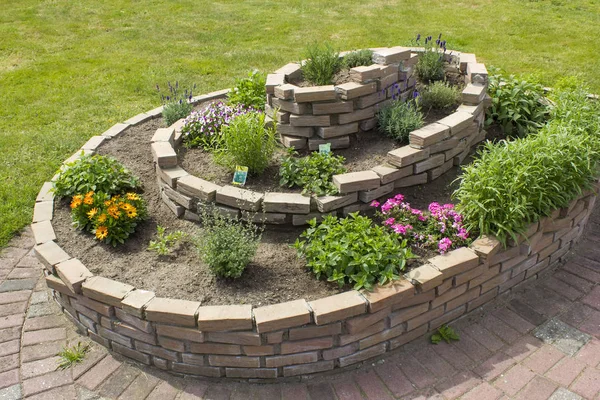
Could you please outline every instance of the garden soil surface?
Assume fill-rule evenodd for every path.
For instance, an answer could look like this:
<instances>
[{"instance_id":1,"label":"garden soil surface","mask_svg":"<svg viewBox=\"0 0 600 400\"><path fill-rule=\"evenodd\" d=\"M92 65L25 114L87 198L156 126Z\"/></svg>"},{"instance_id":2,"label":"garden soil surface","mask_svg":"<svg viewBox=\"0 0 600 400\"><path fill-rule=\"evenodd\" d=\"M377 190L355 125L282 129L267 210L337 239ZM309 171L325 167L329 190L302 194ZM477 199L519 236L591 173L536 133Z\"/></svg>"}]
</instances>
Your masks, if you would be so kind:
<instances>
[{"instance_id":1,"label":"garden soil surface","mask_svg":"<svg viewBox=\"0 0 600 400\"><path fill-rule=\"evenodd\" d=\"M178 219L160 199L150 148L150 140L156 129L163 126L162 119L157 119L129 129L121 137L106 141L98 150L99 154L112 156L120 161L143 181L143 196L147 203L149 219L141 223L125 244L115 248L95 240L91 234L75 230L71 224L70 210L67 199L55 202L55 214L53 222L58 244L73 257L80 259L93 273L133 285L138 288L154 291L157 296L199 301L206 305L231 304L250 304L260 306L302 298L312 301L347 289L315 278L306 268L305 262L296 256L296 251L290 246L305 228L267 226L255 257L246 269L242 277L236 280L216 278L200 260L194 247L186 243L176 246L171 255L161 256L147 249L149 242L155 238L157 226L165 227L168 232L180 230L191 235L201 235L201 226L193 222ZM387 152L398 145L374 131L360 134L352 139L351 148L340 152L347 159L346 166L351 171L369 168L382 162ZM404 189L400 191L413 206L425 209L430 201L449 202L451 193L456 184L451 185L460 171L456 167L431 184ZM192 168L188 166L188 172L203 171L201 167ZM220 183L228 183L231 178L229 174L226 182L216 179ZM186 163L191 164L191 159L186 154ZM203 163L207 161L200 158L195 161ZM411 265L418 265L420 261L412 261Z\"/></svg>"}]
</instances>

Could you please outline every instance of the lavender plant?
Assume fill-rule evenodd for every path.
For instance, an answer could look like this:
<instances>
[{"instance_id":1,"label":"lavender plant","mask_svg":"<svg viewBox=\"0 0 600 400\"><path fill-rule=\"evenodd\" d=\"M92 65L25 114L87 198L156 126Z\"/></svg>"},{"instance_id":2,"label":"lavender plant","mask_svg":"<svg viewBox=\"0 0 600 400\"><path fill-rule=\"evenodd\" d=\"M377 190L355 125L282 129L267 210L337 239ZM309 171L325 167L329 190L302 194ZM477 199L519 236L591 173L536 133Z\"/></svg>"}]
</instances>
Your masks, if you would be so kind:
<instances>
[{"instance_id":1,"label":"lavender plant","mask_svg":"<svg viewBox=\"0 0 600 400\"><path fill-rule=\"evenodd\" d=\"M419 58L415 68L415 71L421 82L426 83L442 80L445 78L444 69L444 55L446 52L446 40L441 40L442 34L440 33L437 40L434 42L431 36L426 37L424 43L424 52L419 55ZM416 44L420 45L421 36L417 35Z\"/></svg>"},{"instance_id":2,"label":"lavender plant","mask_svg":"<svg viewBox=\"0 0 600 400\"><path fill-rule=\"evenodd\" d=\"M195 85L190 89L185 89L182 93L180 89L178 81L177 80L173 86L169 81L167 84L168 90L168 94L161 94L161 99L163 106L163 110L162 115L166 125L169 126L171 125L180 119L184 118L189 115L193 107L191 101L193 97L193 91L197 85ZM156 89L160 94L160 89L159 85L156 85Z\"/></svg>"}]
</instances>

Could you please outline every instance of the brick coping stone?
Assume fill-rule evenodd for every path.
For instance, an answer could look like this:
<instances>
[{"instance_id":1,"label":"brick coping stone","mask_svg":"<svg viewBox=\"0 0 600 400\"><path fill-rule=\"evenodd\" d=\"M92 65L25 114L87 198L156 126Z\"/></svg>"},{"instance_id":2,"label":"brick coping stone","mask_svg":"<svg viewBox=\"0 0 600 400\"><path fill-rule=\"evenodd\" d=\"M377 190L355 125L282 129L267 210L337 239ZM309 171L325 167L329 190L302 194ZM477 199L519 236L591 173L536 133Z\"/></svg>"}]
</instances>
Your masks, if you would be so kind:
<instances>
[{"instance_id":1,"label":"brick coping stone","mask_svg":"<svg viewBox=\"0 0 600 400\"><path fill-rule=\"evenodd\" d=\"M95 276L78 260L72 258L57 245L53 236L41 229L33 230L35 242L34 253L44 266L46 284L52 290L56 301L83 333L102 345L128 358L180 375L259 380L273 380L321 373L361 363L390 351L456 319L516 287L537 278L538 274L557 265L581 235L596 200L597 191L588 191L572 201L570 205L529 226L526 233L504 247L495 238L488 236L477 238L469 248L460 248L430 259L423 265L408 272L399 280L384 286L378 286L371 292L354 290L309 302L302 299L261 307L245 305L204 306L199 302L155 297L154 293L102 277ZM263 198L237 190L248 208ZM45 183L36 202L50 203L54 200ZM110 130L111 139L125 132L132 123L126 123ZM160 113L154 111L129 119L137 124ZM194 188L204 192L208 198L219 191L208 185ZM226 90L194 98L198 101L224 96ZM160 136L169 140L170 132L161 132Z\"/></svg>"}]
</instances>

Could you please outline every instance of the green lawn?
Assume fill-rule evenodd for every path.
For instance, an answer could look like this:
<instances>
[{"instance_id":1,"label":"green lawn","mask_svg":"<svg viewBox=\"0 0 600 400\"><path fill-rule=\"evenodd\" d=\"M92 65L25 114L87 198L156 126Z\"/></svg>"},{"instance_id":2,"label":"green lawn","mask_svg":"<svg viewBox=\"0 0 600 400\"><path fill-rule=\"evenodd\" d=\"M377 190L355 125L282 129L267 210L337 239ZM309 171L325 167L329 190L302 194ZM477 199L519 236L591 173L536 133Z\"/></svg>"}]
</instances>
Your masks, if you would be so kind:
<instances>
[{"instance_id":1,"label":"green lawn","mask_svg":"<svg viewBox=\"0 0 600 400\"><path fill-rule=\"evenodd\" d=\"M600 92L600 44L595 35L600 31L600 3L596 0L581 1L553 0L476 0L452 2L423 1L415 2L387 0L367 1L334 0L309 2L300 0L276 1L149 1L141 2L108 0L100 2L73 0L41 1L21 0L1 3L0 25L0 248L6 245L12 235L30 222L35 198L43 182L51 178L59 165L90 137L129 117L161 104L154 85L176 80L188 84L196 83L201 93L229 87L236 78L255 68L267 72L302 56L305 45L311 41L328 41L341 50L402 44L418 33L436 35L442 32L450 48L477 53L479 60L515 73L536 73L547 85L564 75L579 75L587 81L593 91Z\"/></svg>"}]
</instances>

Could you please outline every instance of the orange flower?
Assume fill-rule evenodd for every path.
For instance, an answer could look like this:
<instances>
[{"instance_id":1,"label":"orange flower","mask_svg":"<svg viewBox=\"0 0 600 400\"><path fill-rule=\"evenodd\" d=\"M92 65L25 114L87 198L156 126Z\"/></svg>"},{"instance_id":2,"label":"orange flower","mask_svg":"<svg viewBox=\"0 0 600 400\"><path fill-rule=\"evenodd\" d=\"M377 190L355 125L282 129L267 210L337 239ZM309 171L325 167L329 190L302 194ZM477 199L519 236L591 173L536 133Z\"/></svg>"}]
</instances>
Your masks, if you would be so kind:
<instances>
[{"instance_id":1,"label":"orange flower","mask_svg":"<svg viewBox=\"0 0 600 400\"><path fill-rule=\"evenodd\" d=\"M140 199L138 195L135 193L127 193L126 196L128 200L132 200L132 201Z\"/></svg>"},{"instance_id":2,"label":"orange flower","mask_svg":"<svg viewBox=\"0 0 600 400\"><path fill-rule=\"evenodd\" d=\"M92 190L85 195L84 201L83 199L84 204L90 205L93 204L93 196L94 192Z\"/></svg>"},{"instance_id":3,"label":"orange flower","mask_svg":"<svg viewBox=\"0 0 600 400\"><path fill-rule=\"evenodd\" d=\"M113 203L109 200L105 200L107 201L104 201L104 205L108 207L109 206Z\"/></svg>"},{"instance_id":4,"label":"orange flower","mask_svg":"<svg viewBox=\"0 0 600 400\"><path fill-rule=\"evenodd\" d=\"M97 214L98 210L97 208L93 208L87 213L88 219L92 220L91 219Z\"/></svg>"},{"instance_id":5,"label":"orange flower","mask_svg":"<svg viewBox=\"0 0 600 400\"><path fill-rule=\"evenodd\" d=\"M126 211L127 215L129 218L133 218L137 216L137 211L135 207L131 207L131 209L127 210Z\"/></svg>"},{"instance_id":6,"label":"orange flower","mask_svg":"<svg viewBox=\"0 0 600 400\"><path fill-rule=\"evenodd\" d=\"M98 216L98 222L100 223L104 223L106 221L107 217L108 216L104 213L103 213Z\"/></svg>"},{"instance_id":7,"label":"orange flower","mask_svg":"<svg viewBox=\"0 0 600 400\"><path fill-rule=\"evenodd\" d=\"M108 228L105 226L100 226L96 229L95 236L100 240L102 240L107 237L108 233Z\"/></svg>"},{"instance_id":8,"label":"orange flower","mask_svg":"<svg viewBox=\"0 0 600 400\"><path fill-rule=\"evenodd\" d=\"M70 207L73 209L77 208L82 203L83 197L82 195L77 195L73 197Z\"/></svg>"},{"instance_id":9,"label":"orange flower","mask_svg":"<svg viewBox=\"0 0 600 400\"><path fill-rule=\"evenodd\" d=\"M107 211L109 215L115 219L118 219L121 214L122 213L118 211L118 207L116 205L112 205L108 207Z\"/></svg>"},{"instance_id":10,"label":"orange flower","mask_svg":"<svg viewBox=\"0 0 600 400\"><path fill-rule=\"evenodd\" d=\"M133 206L128 203L127 203L124 202L119 204L120 208L126 211L127 211L133 208Z\"/></svg>"}]
</instances>

